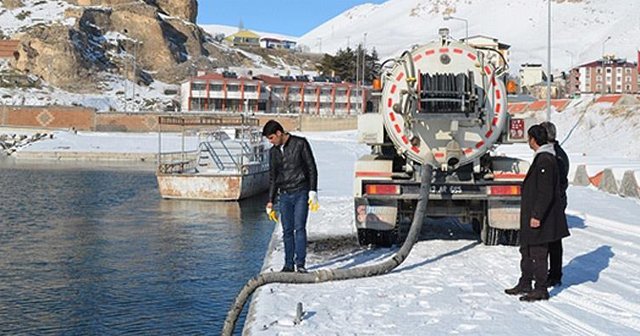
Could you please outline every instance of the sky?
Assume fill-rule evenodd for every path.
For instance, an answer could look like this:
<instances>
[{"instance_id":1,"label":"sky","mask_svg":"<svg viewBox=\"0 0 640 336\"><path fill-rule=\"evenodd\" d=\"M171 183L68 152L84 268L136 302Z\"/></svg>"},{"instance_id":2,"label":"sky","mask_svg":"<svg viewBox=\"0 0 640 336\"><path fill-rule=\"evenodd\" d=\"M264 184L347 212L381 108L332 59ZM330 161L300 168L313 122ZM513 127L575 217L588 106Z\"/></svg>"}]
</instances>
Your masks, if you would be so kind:
<instances>
[{"instance_id":1,"label":"sky","mask_svg":"<svg viewBox=\"0 0 640 336\"><path fill-rule=\"evenodd\" d=\"M355 6L366 3L373 3L380 4L386 0L323 0L319 1L297 0L200 0L197 20L199 24L218 24L236 26L242 21L245 28L252 30L284 34L299 37L332 18Z\"/></svg>"}]
</instances>

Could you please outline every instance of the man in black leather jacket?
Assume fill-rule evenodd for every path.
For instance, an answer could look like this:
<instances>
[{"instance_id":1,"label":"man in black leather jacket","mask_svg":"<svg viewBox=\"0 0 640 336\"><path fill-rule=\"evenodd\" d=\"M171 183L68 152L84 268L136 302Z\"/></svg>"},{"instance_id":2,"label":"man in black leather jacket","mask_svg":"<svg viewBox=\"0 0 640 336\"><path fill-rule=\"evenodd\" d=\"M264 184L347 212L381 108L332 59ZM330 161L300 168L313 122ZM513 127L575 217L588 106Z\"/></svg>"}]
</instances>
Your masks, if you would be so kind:
<instances>
[{"instance_id":1,"label":"man in black leather jacket","mask_svg":"<svg viewBox=\"0 0 640 336\"><path fill-rule=\"evenodd\" d=\"M266 206L266 212L271 218L275 218L273 204L279 195L280 220L282 224L285 253L285 261L282 272L294 272L294 266L298 272L305 273L306 247L307 243L306 226L309 208L313 211L318 209L317 188L317 168L310 145L306 139L285 132L281 124L274 120L269 120L263 128L263 134L273 146L270 150L270 177L269 200Z\"/></svg>"}]
</instances>

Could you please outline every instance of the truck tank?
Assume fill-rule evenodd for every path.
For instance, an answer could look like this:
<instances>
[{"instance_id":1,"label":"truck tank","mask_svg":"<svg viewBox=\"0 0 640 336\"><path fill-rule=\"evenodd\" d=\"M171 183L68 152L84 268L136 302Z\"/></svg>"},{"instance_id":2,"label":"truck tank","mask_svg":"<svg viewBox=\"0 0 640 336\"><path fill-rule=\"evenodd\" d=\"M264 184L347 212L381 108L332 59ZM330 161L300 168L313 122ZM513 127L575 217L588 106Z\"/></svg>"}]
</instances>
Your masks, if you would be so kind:
<instances>
[{"instance_id":1,"label":"truck tank","mask_svg":"<svg viewBox=\"0 0 640 336\"><path fill-rule=\"evenodd\" d=\"M486 244L518 244L520 186L528 168L527 162L513 158L493 156L491 150L498 144L526 141L524 120L512 119L507 111L507 93L503 78L507 68L507 62L499 50L474 46L452 39L445 28L436 40L404 52L398 58L384 62L381 74L382 88L371 97L376 107L374 112L360 115L358 125L360 141L372 146L372 153L356 161L354 194L355 198L355 221L360 244L388 245L401 242L405 235L404 228L411 220L411 214L417 200L417 187L422 165L428 164L435 168L427 217L456 217L461 223L470 223Z\"/></svg>"}]
</instances>

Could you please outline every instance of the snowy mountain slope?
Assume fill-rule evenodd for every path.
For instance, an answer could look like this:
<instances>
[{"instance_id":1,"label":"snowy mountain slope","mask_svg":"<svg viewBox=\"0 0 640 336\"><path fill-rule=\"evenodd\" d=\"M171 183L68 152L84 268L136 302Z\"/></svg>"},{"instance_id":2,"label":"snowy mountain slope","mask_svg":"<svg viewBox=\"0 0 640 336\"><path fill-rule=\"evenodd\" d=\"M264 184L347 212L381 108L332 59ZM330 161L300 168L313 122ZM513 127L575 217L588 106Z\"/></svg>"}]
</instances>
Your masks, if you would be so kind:
<instances>
[{"instance_id":1,"label":"snowy mountain slope","mask_svg":"<svg viewBox=\"0 0 640 336\"><path fill-rule=\"evenodd\" d=\"M367 4L355 7L326 22L300 38L300 43L313 47L321 39L323 52L334 52L339 49L362 42L366 33L366 46L376 48L383 59L396 56L412 45L427 42L437 37L438 27L449 27L453 37L461 38L465 37L465 22L457 20L444 21L443 17L447 14L468 20L469 36L486 35L498 38L500 41L511 45L511 65L515 70L523 63L546 63L547 33L547 1L536 0L390 0L380 5ZM565 69L575 64L593 60L602 56L603 41L609 36L613 37L605 44L605 53L636 60L636 51L640 46L640 41L637 37L640 33L640 2L635 0L575 0L571 1L557 0L552 3L552 69Z\"/></svg>"}]
</instances>

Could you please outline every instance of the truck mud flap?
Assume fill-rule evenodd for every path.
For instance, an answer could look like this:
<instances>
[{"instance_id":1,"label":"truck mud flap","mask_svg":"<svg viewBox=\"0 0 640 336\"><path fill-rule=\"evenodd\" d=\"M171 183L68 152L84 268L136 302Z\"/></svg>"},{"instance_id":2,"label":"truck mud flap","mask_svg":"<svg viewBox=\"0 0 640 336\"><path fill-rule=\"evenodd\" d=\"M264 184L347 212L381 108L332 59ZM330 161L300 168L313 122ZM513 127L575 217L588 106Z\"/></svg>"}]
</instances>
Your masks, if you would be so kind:
<instances>
[{"instance_id":1,"label":"truck mud flap","mask_svg":"<svg viewBox=\"0 0 640 336\"><path fill-rule=\"evenodd\" d=\"M488 200L488 223L490 227L505 230L518 230L520 226L520 199L516 200Z\"/></svg>"},{"instance_id":2,"label":"truck mud flap","mask_svg":"<svg viewBox=\"0 0 640 336\"><path fill-rule=\"evenodd\" d=\"M356 198L354 207L355 213L355 223L357 229L369 229L383 231L387 231L394 230L398 213L397 204L397 200L376 200L361 198Z\"/></svg>"}]
</instances>

